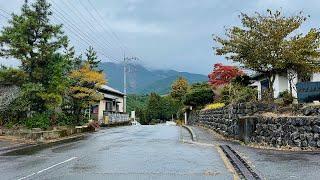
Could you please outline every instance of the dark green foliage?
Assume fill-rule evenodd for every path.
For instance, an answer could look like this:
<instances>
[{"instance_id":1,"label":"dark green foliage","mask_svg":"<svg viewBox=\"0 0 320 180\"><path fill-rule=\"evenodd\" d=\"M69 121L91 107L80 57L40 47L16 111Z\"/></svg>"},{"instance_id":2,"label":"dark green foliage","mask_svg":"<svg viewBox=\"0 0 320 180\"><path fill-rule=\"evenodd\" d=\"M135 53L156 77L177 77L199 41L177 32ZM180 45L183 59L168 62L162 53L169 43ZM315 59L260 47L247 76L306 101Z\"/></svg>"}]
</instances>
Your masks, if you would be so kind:
<instances>
[{"instance_id":1,"label":"dark green foliage","mask_svg":"<svg viewBox=\"0 0 320 180\"><path fill-rule=\"evenodd\" d=\"M192 106L195 108L200 108L208 104L213 102L214 94L211 88L208 84L209 83L195 83L197 84L193 84L190 89L186 94L183 102L185 105Z\"/></svg>"},{"instance_id":2,"label":"dark green foliage","mask_svg":"<svg viewBox=\"0 0 320 180\"><path fill-rule=\"evenodd\" d=\"M148 124L163 121L169 120L173 117L176 118L179 110L183 105L179 102L175 100L170 96L161 96L155 93L151 93L150 95L129 95L127 99L127 111L129 112L135 110L136 112L136 116L141 124Z\"/></svg>"},{"instance_id":3,"label":"dark green foliage","mask_svg":"<svg viewBox=\"0 0 320 180\"><path fill-rule=\"evenodd\" d=\"M50 118L49 114L45 113L40 113L42 114L38 113L40 114L35 114L31 117L26 119L25 122L26 127L31 128L39 128L46 129L50 127Z\"/></svg>"},{"instance_id":4,"label":"dark green foliage","mask_svg":"<svg viewBox=\"0 0 320 180\"><path fill-rule=\"evenodd\" d=\"M181 109L183 107L183 103L182 105L181 101L177 101L170 96L164 96L163 98L162 96L161 102L162 108L160 109L162 113L161 114L161 119L166 120L170 120L172 117L172 115L175 119L177 116L177 114L180 108Z\"/></svg>"},{"instance_id":5,"label":"dark green foliage","mask_svg":"<svg viewBox=\"0 0 320 180\"><path fill-rule=\"evenodd\" d=\"M55 25L51 24L50 19L52 13L50 10L50 4L45 0L36 0L34 3L30 4L26 2L21 9L21 14L17 15L13 14L8 26L1 31L0 38L0 43L1 47L0 51L0 55L6 57L15 58L21 61L21 71L28 76L20 83L25 83L28 85L24 85L22 94L29 94L32 96L23 96L30 101L31 111L35 111L41 113L58 107L61 103L63 94L67 84L66 74L72 66L69 54L66 53L68 45L67 37L63 34L61 25Z\"/></svg>"},{"instance_id":6,"label":"dark green foliage","mask_svg":"<svg viewBox=\"0 0 320 180\"><path fill-rule=\"evenodd\" d=\"M84 109L83 105L71 98L74 94L79 93L72 91L71 87L75 76L75 72L84 67L85 62L89 63L90 69L97 68L99 62L95 52L91 46L85 55L87 59L83 60L81 56L75 57L75 52L73 47L69 48L67 36L65 36L62 30L62 25L56 25L51 23L50 18L52 14L49 3L45 0L36 0L31 3L26 1L22 8L20 15L13 14L6 27L0 32L0 57L13 58L21 61L20 69L4 68L0 68L0 84L11 85L18 85L20 88L20 94L11 103L5 112L1 112L0 116L0 120L5 123L12 122L22 124L28 116L27 125L30 127L40 126L45 128L46 120L50 119L50 125L65 124L78 124L85 118L79 117L83 115ZM81 71L78 76L85 75L86 80L93 79L92 81L100 80L96 74L99 74L104 81L103 74ZM90 92L89 97L96 96L96 89L87 87L86 92ZM96 83L82 81L85 87L98 86ZM38 123L33 122L42 118L44 120ZM74 121L76 115L78 121ZM45 117L46 113L51 115Z\"/></svg>"},{"instance_id":7,"label":"dark green foliage","mask_svg":"<svg viewBox=\"0 0 320 180\"><path fill-rule=\"evenodd\" d=\"M161 107L162 109L161 102L161 96L155 93L151 93L149 96L147 103L146 109L147 115L148 120L157 119L161 118Z\"/></svg>"},{"instance_id":8,"label":"dark green foliage","mask_svg":"<svg viewBox=\"0 0 320 180\"><path fill-rule=\"evenodd\" d=\"M137 108L141 109L144 109L146 106L148 98L148 95L142 95L131 94L127 95L127 112L129 112L139 109Z\"/></svg>"},{"instance_id":9,"label":"dark green foliage","mask_svg":"<svg viewBox=\"0 0 320 180\"><path fill-rule=\"evenodd\" d=\"M3 85L15 85L20 86L26 81L27 77L27 76L22 70L13 68L1 67L0 70L0 84Z\"/></svg>"},{"instance_id":10,"label":"dark green foliage","mask_svg":"<svg viewBox=\"0 0 320 180\"><path fill-rule=\"evenodd\" d=\"M21 9L21 14L17 15L12 15L12 19L9 21L9 25L1 31L0 39L0 43L2 47L0 51L0 56L11 57L21 60L23 70L28 74L30 82L35 82L44 81L46 73L46 69L48 66L48 61L53 55L55 53L63 48L66 48L68 43L67 37L62 33L61 25L54 25L50 24L50 16L53 14L50 10L50 4L48 4L46 0L38 0L32 4L25 3Z\"/></svg>"},{"instance_id":11,"label":"dark green foliage","mask_svg":"<svg viewBox=\"0 0 320 180\"><path fill-rule=\"evenodd\" d=\"M57 118L57 124L61 126L69 125L73 125L76 124L76 118L75 116L71 114L67 114L62 112L63 113L60 113L56 114Z\"/></svg>"},{"instance_id":12,"label":"dark green foliage","mask_svg":"<svg viewBox=\"0 0 320 180\"><path fill-rule=\"evenodd\" d=\"M287 105L292 104L292 103L294 99L291 93L287 90L282 92L279 94L279 96L283 101L284 105Z\"/></svg>"},{"instance_id":13,"label":"dark green foliage","mask_svg":"<svg viewBox=\"0 0 320 180\"><path fill-rule=\"evenodd\" d=\"M251 78L247 75L240 75L242 76L238 76L234 79L232 81L233 84L237 84L243 86L247 86L251 84L250 82Z\"/></svg>"},{"instance_id":14,"label":"dark green foliage","mask_svg":"<svg viewBox=\"0 0 320 180\"><path fill-rule=\"evenodd\" d=\"M145 108L141 108L137 107L135 111L136 111L136 116L138 119L140 123L140 124L145 125L147 125L149 122L147 118L147 116Z\"/></svg>"},{"instance_id":15,"label":"dark green foliage","mask_svg":"<svg viewBox=\"0 0 320 180\"><path fill-rule=\"evenodd\" d=\"M238 85L239 84L231 84L226 86L222 88L220 99L219 97L218 102L222 102L226 104L233 104L249 102L253 102L257 101L257 90L254 89L250 87Z\"/></svg>"},{"instance_id":16,"label":"dark green foliage","mask_svg":"<svg viewBox=\"0 0 320 180\"><path fill-rule=\"evenodd\" d=\"M99 61L97 55L92 46L90 46L88 50L87 48L85 55L86 55L86 60L89 64L91 69L96 70L98 70L99 64L101 61L100 59Z\"/></svg>"}]
</instances>

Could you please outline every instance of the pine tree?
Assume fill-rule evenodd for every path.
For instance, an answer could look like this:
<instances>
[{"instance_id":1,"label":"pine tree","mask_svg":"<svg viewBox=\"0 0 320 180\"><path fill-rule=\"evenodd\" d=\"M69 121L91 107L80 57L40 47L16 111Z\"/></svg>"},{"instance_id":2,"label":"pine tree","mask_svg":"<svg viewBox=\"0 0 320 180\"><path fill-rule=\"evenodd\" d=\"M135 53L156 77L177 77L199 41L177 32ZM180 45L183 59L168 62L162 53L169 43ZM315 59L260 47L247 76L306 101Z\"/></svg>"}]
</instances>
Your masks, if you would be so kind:
<instances>
[{"instance_id":1,"label":"pine tree","mask_svg":"<svg viewBox=\"0 0 320 180\"><path fill-rule=\"evenodd\" d=\"M90 66L90 68L94 70L98 70L99 63L102 61L100 59L99 61L97 55L96 50L95 52L92 46L90 46L88 50L87 48L85 55L86 55L86 60Z\"/></svg>"},{"instance_id":2,"label":"pine tree","mask_svg":"<svg viewBox=\"0 0 320 180\"><path fill-rule=\"evenodd\" d=\"M3 29L0 34L0 43L1 47L0 52L0 56L10 58L14 58L21 61L21 68L27 76L25 80L25 85L22 86L22 91L27 92L33 92L30 96L26 95L26 97L31 97L30 110L41 113L51 109L51 110L60 105L66 84L66 76L70 70L72 63L69 57L68 41L67 36L64 35L62 29L62 25L57 25L51 24L50 19L51 14L50 5L46 0L37 0L33 3L25 2L21 9L21 15L13 14L8 26ZM34 92L34 87L37 87L37 92Z\"/></svg>"}]
</instances>

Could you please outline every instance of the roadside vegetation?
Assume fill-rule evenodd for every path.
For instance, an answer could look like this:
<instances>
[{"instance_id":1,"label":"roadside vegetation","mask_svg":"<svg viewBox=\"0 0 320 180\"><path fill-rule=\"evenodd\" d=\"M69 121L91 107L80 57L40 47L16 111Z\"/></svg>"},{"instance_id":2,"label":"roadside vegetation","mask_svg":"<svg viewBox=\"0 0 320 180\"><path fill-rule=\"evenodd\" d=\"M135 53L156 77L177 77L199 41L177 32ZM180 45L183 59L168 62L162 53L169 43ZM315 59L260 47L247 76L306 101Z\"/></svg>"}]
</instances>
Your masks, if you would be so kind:
<instances>
[{"instance_id":1,"label":"roadside vegetation","mask_svg":"<svg viewBox=\"0 0 320 180\"><path fill-rule=\"evenodd\" d=\"M64 33L60 24L56 25L51 23L50 18L52 14L49 3L45 0L37 0L33 3L26 2L21 8L20 14L12 14L7 26L2 29L0 33L0 43L1 47L0 52L1 57L18 59L22 64L17 68L0 67L0 84L2 88L9 87L18 87L19 89L12 101L8 104L0 104L7 107L0 108L0 125L15 126L26 126L29 128L40 128L47 129L53 126L60 125L80 125L87 122L86 112L91 106L102 98L97 89L101 85L106 83L103 73L97 68L99 61L92 47L88 47L88 50L83 55L76 55L75 50ZM10 97L2 97L3 101Z\"/></svg>"},{"instance_id":2,"label":"roadside vegetation","mask_svg":"<svg viewBox=\"0 0 320 180\"><path fill-rule=\"evenodd\" d=\"M128 110L135 110L140 123L143 124L154 124L163 122L174 119L181 123L184 117L184 113L189 110L187 108L191 106L196 109L201 109L207 104L213 102L214 94L210 86L207 82L193 84L189 85L188 81L182 77L177 78L172 84L171 89L169 94L164 95L160 95L155 93L151 93L148 95L129 95L127 103Z\"/></svg>"},{"instance_id":3,"label":"roadside vegetation","mask_svg":"<svg viewBox=\"0 0 320 180\"><path fill-rule=\"evenodd\" d=\"M309 18L301 12L296 15L289 16L285 16L279 11L274 11L268 10L263 14L257 12L251 16L242 12L240 16L241 25L226 29L225 36L214 36L213 39L217 45L214 49L216 54L222 56L236 64L242 65L240 69L238 66L224 65L220 63L214 65L213 70L208 76L208 82L189 85L185 79L181 77L172 84L171 92L169 95L162 97L153 93L149 95L144 106L139 109L140 117L148 121L141 121L146 124L150 124L149 120L156 119L163 119L167 120L171 116L162 116L161 114L164 110L160 104L169 99L176 103L165 105L173 105L170 109L176 112L174 118L179 120L183 118L183 113L190 110L213 109L220 108L230 104L245 103L249 102L253 103L258 102L258 94L257 90L250 86L252 79L244 70L260 74L268 83L267 89L262 92L264 97L261 101L268 103L277 103L278 105L285 106L292 104L294 100L293 95L293 87L294 79L298 77L301 79L309 77L312 73L320 71L319 61L320 57L319 45L320 41L320 29L312 28L306 34L299 33L300 27ZM274 91L273 87L275 80L277 74L287 74L289 81L289 90L280 93L279 97L274 98Z\"/></svg>"},{"instance_id":4,"label":"roadside vegetation","mask_svg":"<svg viewBox=\"0 0 320 180\"><path fill-rule=\"evenodd\" d=\"M216 54L224 56L233 62L241 64L243 68L251 70L264 76L267 80L269 85L267 91L264 92L270 101L274 101L274 91L273 87L275 80L277 74L289 74L289 93L292 98L293 88L292 90L293 79L298 77L302 79L314 72L319 72L320 68L319 63L320 51L319 53L320 34L319 29L312 28L305 34L299 32L302 25L308 18L301 12L296 15L289 16L285 16L279 11L275 11L267 10L266 14L262 14L257 12L253 15L241 13L240 18L242 26L231 27L225 31L226 37L214 36L214 40L218 45L215 49Z\"/></svg>"}]
</instances>

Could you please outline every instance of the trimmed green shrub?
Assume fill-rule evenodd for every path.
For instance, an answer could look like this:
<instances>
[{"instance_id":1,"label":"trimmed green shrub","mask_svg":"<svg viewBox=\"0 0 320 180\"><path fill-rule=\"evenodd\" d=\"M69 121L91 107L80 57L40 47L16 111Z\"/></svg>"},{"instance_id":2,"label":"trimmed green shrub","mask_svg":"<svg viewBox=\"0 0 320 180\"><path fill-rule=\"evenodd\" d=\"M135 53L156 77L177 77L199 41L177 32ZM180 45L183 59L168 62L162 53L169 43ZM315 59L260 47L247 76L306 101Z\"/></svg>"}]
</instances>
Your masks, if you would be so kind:
<instances>
[{"instance_id":1,"label":"trimmed green shrub","mask_svg":"<svg viewBox=\"0 0 320 180\"><path fill-rule=\"evenodd\" d=\"M192 106L195 108L201 109L205 105L213 102L214 94L210 86L206 83L196 83L198 84L193 84L190 89L185 95L185 96L183 100L184 105Z\"/></svg>"},{"instance_id":2,"label":"trimmed green shrub","mask_svg":"<svg viewBox=\"0 0 320 180\"><path fill-rule=\"evenodd\" d=\"M71 115L68 115L64 113L58 113L57 116L57 124L61 126L68 125L74 125L76 122L76 117Z\"/></svg>"},{"instance_id":3,"label":"trimmed green shrub","mask_svg":"<svg viewBox=\"0 0 320 180\"><path fill-rule=\"evenodd\" d=\"M45 113L40 113L42 114L38 113L40 114L34 114L33 116L26 119L25 122L26 127L31 128L37 128L46 129L50 127L50 120L49 115Z\"/></svg>"},{"instance_id":4,"label":"trimmed green shrub","mask_svg":"<svg viewBox=\"0 0 320 180\"><path fill-rule=\"evenodd\" d=\"M222 102L226 104L232 104L248 102L253 102L257 101L257 97L258 93L257 90L254 89L250 87L238 85L239 84L233 84L223 87L223 88L221 92L221 95L217 102Z\"/></svg>"}]
</instances>

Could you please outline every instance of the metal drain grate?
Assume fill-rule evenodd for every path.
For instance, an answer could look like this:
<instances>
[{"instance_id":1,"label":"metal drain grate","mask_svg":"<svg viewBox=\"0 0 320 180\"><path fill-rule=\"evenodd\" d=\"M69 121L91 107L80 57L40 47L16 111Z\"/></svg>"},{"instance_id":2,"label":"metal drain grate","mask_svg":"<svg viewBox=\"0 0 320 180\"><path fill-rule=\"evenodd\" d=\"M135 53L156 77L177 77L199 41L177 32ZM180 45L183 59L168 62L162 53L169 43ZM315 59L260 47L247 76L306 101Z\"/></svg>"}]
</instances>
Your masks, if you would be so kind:
<instances>
[{"instance_id":1,"label":"metal drain grate","mask_svg":"<svg viewBox=\"0 0 320 180\"><path fill-rule=\"evenodd\" d=\"M220 147L223 151L231 163L234 167L237 172L242 179L253 180L261 180L261 179L258 174L254 172L252 168L247 164L245 160L240 157L230 146L226 145L220 145Z\"/></svg>"}]
</instances>

